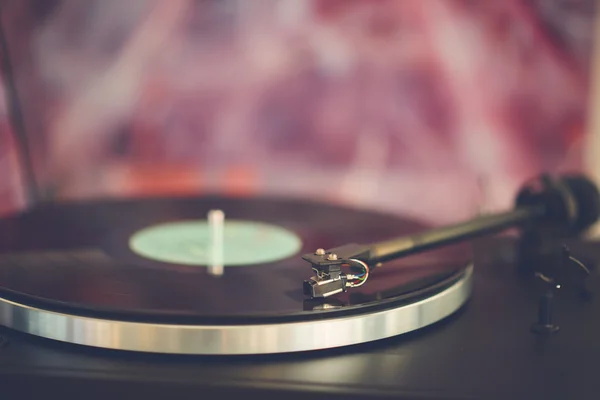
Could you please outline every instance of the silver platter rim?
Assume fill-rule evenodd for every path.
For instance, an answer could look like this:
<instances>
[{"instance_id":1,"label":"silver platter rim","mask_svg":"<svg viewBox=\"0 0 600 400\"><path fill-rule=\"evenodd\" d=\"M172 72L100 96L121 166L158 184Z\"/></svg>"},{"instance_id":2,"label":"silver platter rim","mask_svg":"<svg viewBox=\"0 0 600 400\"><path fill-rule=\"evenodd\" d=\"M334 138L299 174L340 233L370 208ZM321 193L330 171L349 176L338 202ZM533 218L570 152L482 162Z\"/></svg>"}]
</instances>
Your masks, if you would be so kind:
<instances>
[{"instance_id":1,"label":"silver platter rim","mask_svg":"<svg viewBox=\"0 0 600 400\"><path fill-rule=\"evenodd\" d=\"M249 355L299 352L341 347L384 339L417 330L446 318L462 307L470 297L472 287L473 265L469 265L455 283L433 296L399 307L366 314L310 321L251 325L177 325L102 319L68 314L37 308L0 298L0 325L21 332L57 341L99 348L149 353L201 355Z\"/></svg>"}]
</instances>

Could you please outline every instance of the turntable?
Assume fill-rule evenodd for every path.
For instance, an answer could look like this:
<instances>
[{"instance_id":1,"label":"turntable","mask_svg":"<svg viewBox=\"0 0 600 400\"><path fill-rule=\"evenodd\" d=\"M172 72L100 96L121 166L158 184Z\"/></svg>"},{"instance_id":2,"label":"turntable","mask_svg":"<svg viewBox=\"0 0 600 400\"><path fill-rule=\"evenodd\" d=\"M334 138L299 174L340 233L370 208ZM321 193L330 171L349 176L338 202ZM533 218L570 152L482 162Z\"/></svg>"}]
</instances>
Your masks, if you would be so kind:
<instances>
[{"instance_id":1,"label":"turntable","mask_svg":"<svg viewBox=\"0 0 600 400\"><path fill-rule=\"evenodd\" d=\"M0 317L4 345L0 350L0 380L8 392L34 396L47 391L102 397L128 393L150 396L240 395L281 396L393 396L397 398L514 398L534 396L581 398L597 389L592 366L600 355L593 345L600 332L599 307L594 300L597 250L576 238L599 218L599 197L595 186L582 176L556 178L545 176L528 182L517 196L515 209L447 227L430 228L416 221L320 203L296 200L223 198L219 197L104 201L45 205L0 221ZM491 234L519 227L521 238L485 239Z\"/></svg>"},{"instance_id":2,"label":"turntable","mask_svg":"<svg viewBox=\"0 0 600 400\"><path fill-rule=\"evenodd\" d=\"M0 263L0 318L2 325L37 336L77 344L110 349L159 353L219 355L284 353L332 348L376 340L416 330L446 317L463 306L469 295L472 275L469 249L465 246L455 246L408 257L376 267L360 260L360 254L344 258L344 249L324 252L339 243L363 242L420 232L426 228L415 222L391 219L384 215L298 201L255 199L229 199L217 197L197 199L171 199L48 206L5 222L3 231L12 233L1 245ZM316 278L309 279L314 270L300 256L306 252L327 263Z\"/></svg>"}]
</instances>

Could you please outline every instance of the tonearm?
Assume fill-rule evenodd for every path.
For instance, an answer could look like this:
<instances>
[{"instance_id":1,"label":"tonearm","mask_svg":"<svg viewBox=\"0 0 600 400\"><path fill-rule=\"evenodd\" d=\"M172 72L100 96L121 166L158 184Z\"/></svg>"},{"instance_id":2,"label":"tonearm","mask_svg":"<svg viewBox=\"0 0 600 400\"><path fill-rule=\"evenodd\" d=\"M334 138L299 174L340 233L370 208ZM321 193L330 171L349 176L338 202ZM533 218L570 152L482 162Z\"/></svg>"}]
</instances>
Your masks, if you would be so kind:
<instances>
[{"instance_id":1,"label":"tonearm","mask_svg":"<svg viewBox=\"0 0 600 400\"><path fill-rule=\"evenodd\" d=\"M310 264L316 275L304 281L304 294L313 298L322 298L346 291L350 288L360 286L366 283L372 271L386 261L467 240L484 235L498 233L509 228L518 227L538 230L545 237L557 237L574 236L584 231L597 221L600 214L600 195L596 186L588 179L579 175L570 175L557 178L545 175L527 182L517 195L514 209L501 213L482 216L462 223L434 229L420 233L371 244L358 244L352 243L329 249L318 249L313 253L306 254L301 257ZM546 271L531 271L538 274L552 274Z\"/></svg>"}]
</instances>

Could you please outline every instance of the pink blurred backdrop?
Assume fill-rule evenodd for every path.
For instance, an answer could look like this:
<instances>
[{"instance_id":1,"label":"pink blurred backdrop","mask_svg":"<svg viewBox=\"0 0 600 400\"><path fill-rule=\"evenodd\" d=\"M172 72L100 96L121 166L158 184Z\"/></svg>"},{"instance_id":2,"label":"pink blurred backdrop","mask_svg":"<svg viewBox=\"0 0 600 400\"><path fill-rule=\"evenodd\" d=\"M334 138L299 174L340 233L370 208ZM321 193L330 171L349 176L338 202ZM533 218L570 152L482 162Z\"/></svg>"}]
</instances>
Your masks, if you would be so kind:
<instances>
[{"instance_id":1,"label":"pink blurred backdrop","mask_svg":"<svg viewBox=\"0 0 600 400\"><path fill-rule=\"evenodd\" d=\"M581 170L595 2L591 0L514 0L492 1L440 0L162 0L16 1L4 2L3 20L23 107L37 180L44 195L57 199L82 199L95 197L217 193L248 196L266 194L308 197L394 212L441 223L509 205L516 189L524 180L542 171ZM0 214L24 207L14 141L9 133L5 104L0 102Z\"/></svg>"}]
</instances>

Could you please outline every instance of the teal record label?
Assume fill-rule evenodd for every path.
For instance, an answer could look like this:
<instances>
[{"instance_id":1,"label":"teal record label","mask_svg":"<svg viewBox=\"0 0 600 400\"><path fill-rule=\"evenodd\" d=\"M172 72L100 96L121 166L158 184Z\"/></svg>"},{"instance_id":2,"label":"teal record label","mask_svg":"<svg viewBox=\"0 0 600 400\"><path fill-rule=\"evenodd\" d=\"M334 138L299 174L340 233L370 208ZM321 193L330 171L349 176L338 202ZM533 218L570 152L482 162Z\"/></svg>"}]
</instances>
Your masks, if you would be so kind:
<instances>
[{"instance_id":1,"label":"teal record label","mask_svg":"<svg viewBox=\"0 0 600 400\"><path fill-rule=\"evenodd\" d=\"M195 266L209 266L217 264L227 267L261 264L275 262L293 256L301 250L302 244L301 238L291 231L278 226L258 222L238 220L226 220L217 231L205 219L161 224L145 228L132 235L129 242L130 249L139 256L162 262Z\"/></svg>"}]
</instances>

